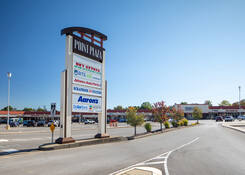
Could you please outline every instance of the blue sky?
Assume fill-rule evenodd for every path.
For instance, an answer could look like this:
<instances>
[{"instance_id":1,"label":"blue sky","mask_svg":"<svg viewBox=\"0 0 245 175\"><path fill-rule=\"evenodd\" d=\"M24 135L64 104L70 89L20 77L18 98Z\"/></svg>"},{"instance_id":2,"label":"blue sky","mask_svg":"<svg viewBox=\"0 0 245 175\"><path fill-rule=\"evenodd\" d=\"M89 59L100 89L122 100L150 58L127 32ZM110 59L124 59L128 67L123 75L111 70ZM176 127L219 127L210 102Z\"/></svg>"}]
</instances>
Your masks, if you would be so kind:
<instances>
[{"instance_id":1,"label":"blue sky","mask_svg":"<svg viewBox=\"0 0 245 175\"><path fill-rule=\"evenodd\" d=\"M109 39L105 42L106 54L106 78L108 82L108 107L111 108L117 105L127 106L132 105L140 105L143 101L155 102L163 100L169 105L183 101L191 103L202 103L206 100L211 100L215 106L223 99L233 102L238 100L238 85L242 86L242 98L245 86L245 37L244 33L245 29L245 1L241 0L173 0L169 1L147 0L135 0L111 1L107 0L87 1L12 1L2 0L0 4L1 35L0 46L0 108L7 106L7 72L12 72L13 76L11 80L11 105L20 109L24 107L49 107L52 102L60 103L60 73L65 67L65 36L60 36L60 30L65 27L76 26L88 27L99 31L107 35Z\"/></svg>"}]
</instances>

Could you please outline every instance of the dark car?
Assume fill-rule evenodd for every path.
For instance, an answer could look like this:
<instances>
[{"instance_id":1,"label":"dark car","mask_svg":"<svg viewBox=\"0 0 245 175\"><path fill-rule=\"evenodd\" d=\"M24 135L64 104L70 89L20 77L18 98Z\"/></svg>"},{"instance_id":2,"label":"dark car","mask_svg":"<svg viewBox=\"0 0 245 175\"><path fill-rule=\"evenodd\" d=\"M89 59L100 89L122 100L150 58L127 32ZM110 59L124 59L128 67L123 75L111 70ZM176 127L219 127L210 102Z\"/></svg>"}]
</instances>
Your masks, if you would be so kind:
<instances>
[{"instance_id":1,"label":"dark car","mask_svg":"<svg viewBox=\"0 0 245 175\"><path fill-rule=\"evenodd\" d=\"M44 127L46 123L45 122L44 120L40 120L42 121L38 121L37 124L38 127L42 127L40 126Z\"/></svg>"},{"instance_id":2,"label":"dark car","mask_svg":"<svg viewBox=\"0 0 245 175\"><path fill-rule=\"evenodd\" d=\"M221 121L223 121L223 118L221 116L217 116L216 118L216 122Z\"/></svg>"},{"instance_id":3,"label":"dark car","mask_svg":"<svg viewBox=\"0 0 245 175\"><path fill-rule=\"evenodd\" d=\"M19 126L19 122L15 121L10 121L9 125L11 126L9 127L18 127Z\"/></svg>"},{"instance_id":4,"label":"dark car","mask_svg":"<svg viewBox=\"0 0 245 175\"><path fill-rule=\"evenodd\" d=\"M0 119L0 124L7 124L7 119Z\"/></svg>"},{"instance_id":5,"label":"dark car","mask_svg":"<svg viewBox=\"0 0 245 175\"><path fill-rule=\"evenodd\" d=\"M27 127L35 127L36 126L36 122L33 120L29 120L27 123Z\"/></svg>"},{"instance_id":6,"label":"dark car","mask_svg":"<svg viewBox=\"0 0 245 175\"><path fill-rule=\"evenodd\" d=\"M23 126L27 126L28 122L28 120L24 120L23 122Z\"/></svg>"}]
</instances>

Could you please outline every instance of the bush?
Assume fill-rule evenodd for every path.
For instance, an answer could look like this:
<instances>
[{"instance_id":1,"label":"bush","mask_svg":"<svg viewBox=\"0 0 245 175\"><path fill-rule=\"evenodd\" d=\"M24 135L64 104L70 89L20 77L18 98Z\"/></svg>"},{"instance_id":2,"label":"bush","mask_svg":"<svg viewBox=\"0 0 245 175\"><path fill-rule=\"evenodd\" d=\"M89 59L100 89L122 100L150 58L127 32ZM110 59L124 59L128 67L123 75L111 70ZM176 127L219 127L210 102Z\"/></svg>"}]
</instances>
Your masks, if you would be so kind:
<instances>
[{"instance_id":1,"label":"bush","mask_svg":"<svg viewBox=\"0 0 245 175\"><path fill-rule=\"evenodd\" d=\"M179 122L173 121L171 122L173 127L178 127L179 126Z\"/></svg>"},{"instance_id":2,"label":"bush","mask_svg":"<svg viewBox=\"0 0 245 175\"><path fill-rule=\"evenodd\" d=\"M182 120L180 120L176 123L178 123L178 126L184 126L184 124Z\"/></svg>"},{"instance_id":3,"label":"bush","mask_svg":"<svg viewBox=\"0 0 245 175\"><path fill-rule=\"evenodd\" d=\"M169 128L170 128L170 124L167 120L166 122L165 120L164 125L166 129Z\"/></svg>"},{"instance_id":4,"label":"bush","mask_svg":"<svg viewBox=\"0 0 245 175\"><path fill-rule=\"evenodd\" d=\"M151 124L150 123L146 123L144 126L147 132L151 132L152 128Z\"/></svg>"},{"instance_id":5,"label":"bush","mask_svg":"<svg viewBox=\"0 0 245 175\"><path fill-rule=\"evenodd\" d=\"M182 121L184 126L188 126L188 120L185 118L183 118Z\"/></svg>"}]
</instances>

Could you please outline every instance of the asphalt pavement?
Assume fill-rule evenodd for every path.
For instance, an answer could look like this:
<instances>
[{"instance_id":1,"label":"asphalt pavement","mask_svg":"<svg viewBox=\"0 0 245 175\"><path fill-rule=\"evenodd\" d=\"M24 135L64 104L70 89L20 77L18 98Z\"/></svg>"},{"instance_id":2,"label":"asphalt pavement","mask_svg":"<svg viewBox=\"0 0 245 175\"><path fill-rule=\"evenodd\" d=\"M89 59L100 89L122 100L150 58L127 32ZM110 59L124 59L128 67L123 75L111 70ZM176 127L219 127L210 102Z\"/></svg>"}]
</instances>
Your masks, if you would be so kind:
<instances>
[{"instance_id":1,"label":"asphalt pavement","mask_svg":"<svg viewBox=\"0 0 245 175\"><path fill-rule=\"evenodd\" d=\"M4 129L4 125L0 125L0 153L11 152L19 151L29 149L35 149L39 147L39 145L46 143L51 143L51 132L49 127L20 127L12 128L9 130ZM80 139L93 138L97 133L97 124L86 125L82 123L81 124L77 123L72 123L72 137L75 139ZM125 123L118 123L118 127L113 127L107 126L107 130L110 136L132 136L134 133L134 129ZM56 127L54 134L54 140L59 137L59 127ZM137 127L137 133L142 133L146 131L143 126L141 127ZM159 123L151 122L153 129L159 129Z\"/></svg>"},{"instance_id":2,"label":"asphalt pavement","mask_svg":"<svg viewBox=\"0 0 245 175\"><path fill-rule=\"evenodd\" d=\"M0 170L1 174L17 175L28 174L60 174L101 175L105 175L109 174L114 175L122 173L135 167L154 167L162 171L162 174L173 175L207 175L211 174L220 175L244 175L245 169L245 135L243 133L222 127L221 124L214 121L201 121L201 124L197 126L178 130L139 139L129 141L114 143L96 145L60 150L50 151L44 152L40 151L1 156L0 159Z\"/></svg>"}]
</instances>

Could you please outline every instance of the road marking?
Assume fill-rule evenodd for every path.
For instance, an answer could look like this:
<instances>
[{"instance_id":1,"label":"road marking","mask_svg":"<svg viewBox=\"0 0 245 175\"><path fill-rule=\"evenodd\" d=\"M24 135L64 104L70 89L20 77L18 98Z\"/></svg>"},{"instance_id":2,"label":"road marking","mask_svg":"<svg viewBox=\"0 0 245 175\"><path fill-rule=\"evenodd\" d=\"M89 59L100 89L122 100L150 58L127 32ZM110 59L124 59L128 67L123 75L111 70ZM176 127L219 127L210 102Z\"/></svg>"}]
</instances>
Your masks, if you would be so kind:
<instances>
[{"instance_id":1,"label":"road marking","mask_svg":"<svg viewBox=\"0 0 245 175\"><path fill-rule=\"evenodd\" d=\"M164 167L165 175L169 175L168 167L167 165L167 161L171 153L180 149L184 147L193 143L199 139L199 137L198 137L194 139L193 140L182 145L169 151L152 158L136 164L130 166L117 171L110 174L108 175L115 175L122 174L122 173L134 168L138 166L147 165L159 164L163 163L164 165ZM156 160L157 158L158 160L159 161L155 161L155 162L153 160ZM158 159L163 159L162 161L161 161ZM148 162L151 161L153 161L154 162Z\"/></svg>"},{"instance_id":2,"label":"road marking","mask_svg":"<svg viewBox=\"0 0 245 175\"><path fill-rule=\"evenodd\" d=\"M4 139L0 139L0 142L8 142L8 140Z\"/></svg>"},{"instance_id":3,"label":"road marking","mask_svg":"<svg viewBox=\"0 0 245 175\"><path fill-rule=\"evenodd\" d=\"M20 151L16 149L4 149L1 151L11 153Z\"/></svg>"},{"instance_id":4,"label":"road marking","mask_svg":"<svg viewBox=\"0 0 245 175\"><path fill-rule=\"evenodd\" d=\"M191 141L176 148L168 152L168 153L166 157L166 164L165 162L164 167L165 175L169 175L169 173L167 163L169 157L171 153L180 149L184 147L193 143L199 139L199 137L195 138L195 139Z\"/></svg>"}]
</instances>

